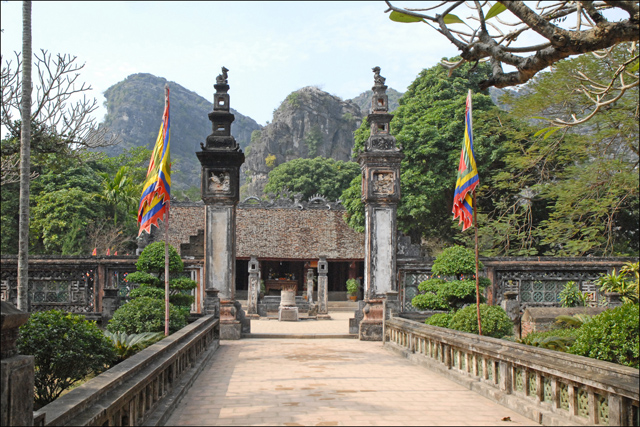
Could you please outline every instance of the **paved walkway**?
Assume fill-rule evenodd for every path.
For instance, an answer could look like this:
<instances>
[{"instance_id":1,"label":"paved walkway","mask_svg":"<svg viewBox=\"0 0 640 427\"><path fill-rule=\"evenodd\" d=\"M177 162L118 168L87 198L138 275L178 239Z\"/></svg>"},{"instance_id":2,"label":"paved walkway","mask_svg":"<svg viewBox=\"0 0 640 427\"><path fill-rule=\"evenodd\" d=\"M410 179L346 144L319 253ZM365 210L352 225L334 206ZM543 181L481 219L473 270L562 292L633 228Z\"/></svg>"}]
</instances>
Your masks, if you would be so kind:
<instances>
[{"instance_id":1,"label":"paved walkway","mask_svg":"<svg viewBox=\"0 0 640 427\"><path fill-rule=\"evenodd\" d=\"M264 319L251 321L251 333L260 334L266 333L271 334L277 333L296 334L349 334L349 328L348 319L354 317L354 312L330 312L331 320L304 320L297 322L280 322L276 320L270 320Z\"/></svg>"},{"instance_id":2,"label":"paved walkway","mask_svg":"<svg viewBox=\"0 0 640 427\"><path fill-rule=\"evenodd\" d=\"M283 425L287 426L308 425L460 425L464 426L487 425L537 425L532 421L422 367L417 366L383 348L381 342L365 342L347 339L245 339L238 341L222 341L219 349L205 368L166 425ZM502 421L508 416L511 421Z\"/></svg>"}]
</instances>

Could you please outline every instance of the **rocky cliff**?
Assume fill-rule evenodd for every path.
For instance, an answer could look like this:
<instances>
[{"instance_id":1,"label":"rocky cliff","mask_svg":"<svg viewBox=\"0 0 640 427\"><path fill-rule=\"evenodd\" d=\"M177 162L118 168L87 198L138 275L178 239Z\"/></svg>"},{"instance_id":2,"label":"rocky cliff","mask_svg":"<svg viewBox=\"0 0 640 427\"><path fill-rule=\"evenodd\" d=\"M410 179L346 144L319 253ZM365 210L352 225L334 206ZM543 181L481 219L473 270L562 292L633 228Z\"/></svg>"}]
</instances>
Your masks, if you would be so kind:
<instances>
[{"instance_id":1,"label":"rocky cliff","mask_svg":"<svg viewBox=\"0 0 640 427\"><path fill-rule=\"evenodd\" d=\"M152 150L157 137L164 107L164 85L168 83L170 90L171 112L171 145L172 173L172 187L176 189L186 189L193 186L200 186L201 166L194 152L201 150L200 145L213 130L207 114L213 110L212 102L174 82L168 82L164 78L145 73L131 75L124 80L110 87L105 93L107 112L104 123L121 136L122 143L107 150L108 155L116 155L129 147L144 146ZM249 144L252 132L263 128L253 120L231 109L235 117L232 127L232 134L243 149Z\"/></svg>"},{"instance_id":2,"label":"rocky cliff","mask_svg":"<svg viewBox=\"0 0 640 427\"><path fill-rule=\"evenodd\" d=\"M365 92L350 100L360 107L361 111L364 116L368 115L371 107L371 102L373 94L373 90L369 90ZM388 97L388 103L389 111L392 112L399 107L399 100L404 94L392 88L388 88L386 92Z\"/></svg>"},{"instance_id":3,"label":"rocky cliff","mask_svg":"<svg viewBox=\"0 0 640 427\"><path fill-rule=\"evenodd\" d=\"M314 158L319 156L346 161L351 161L354 142L353 132L361 125L363 115L358 105L351 101L344 101L315 87L305 87L290 94L274 113L273 121L262 129L253 133L250 144L245 151L246 161L241 170L248 180L242 190L243 195L255 195L260 196L267 181L269 171L278 165L293 159L302 158Z\"/></svg>"}]
</instances>

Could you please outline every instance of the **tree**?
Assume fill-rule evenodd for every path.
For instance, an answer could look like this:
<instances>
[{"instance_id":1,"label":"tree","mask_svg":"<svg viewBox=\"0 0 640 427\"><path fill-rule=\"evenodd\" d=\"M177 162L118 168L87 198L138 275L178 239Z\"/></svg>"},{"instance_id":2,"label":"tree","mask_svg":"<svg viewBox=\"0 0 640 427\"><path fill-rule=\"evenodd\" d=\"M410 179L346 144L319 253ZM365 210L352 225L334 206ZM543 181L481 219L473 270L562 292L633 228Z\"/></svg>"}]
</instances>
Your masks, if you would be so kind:
<instances>
[{"instance_id":1,"label":"tree","mask_svg":"<svg viewBox=\"0 0 640 427\"><path fill-rule=\"evenodd\" d=\"M330 158L317 157L313 159L295 159L277 166L269 174L268 181L264 189L264 193L272 193L277 194L286 188L293 193L300 193L305 200L316 194L320 194L331 200L337 200L353 179L361 173L358 163L341 161Z\"/></svg>"},{"instance_id":2,"label":"tree","mask_svg":"<svg viewBox=\"0 0 640 427\"><path fill-rule=\"evenodd\" d=\"M20 168L19 228L18 261L17 294L17 309L29 312L28 289L28 265L29 243L29 200L30 158L31 122L30 118L31 110L31 65L32 61L31 54L31 1L23 1L23 62L21 94L21 117L25 124L21 133ZM2 108L4 112L6 102L3 81L2 88ZM18 94L16 89L15 98L9 98L17 100ZM2 75L4 81L4 69Z\"/></svg>"},{"instance_id":3,"label":"tree","mask_svg":"<svg viewBox=\"0 0 640 427\"><path fill-rule=\"evenodd\" d=\"M103 334L96 324L85 320L84 316L76 314L70 314L57 310L32 313L28 320L20 329L20 333L16 343L20 353L35 356L35 402L38 407L42 407L59 397L62 392L92 373L98 374L109 368L111 363L115 360L115 353L112 344Z\"/></svg>"}]
</instances>

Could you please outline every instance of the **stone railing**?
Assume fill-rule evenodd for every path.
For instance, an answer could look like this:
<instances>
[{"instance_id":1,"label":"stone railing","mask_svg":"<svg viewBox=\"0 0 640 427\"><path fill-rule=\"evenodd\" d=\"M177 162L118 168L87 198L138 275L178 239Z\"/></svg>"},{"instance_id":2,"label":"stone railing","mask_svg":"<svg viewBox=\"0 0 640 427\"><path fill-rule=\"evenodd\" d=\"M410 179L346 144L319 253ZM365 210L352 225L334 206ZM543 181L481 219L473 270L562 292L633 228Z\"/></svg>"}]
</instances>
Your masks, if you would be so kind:
<instances>
[{"instance_id":1,"label":"stone railing","mask_svg":"<svg viewBox=\"0 0 640 427\"><path fill-rule=\"evenodd\" d=\"M385 322L385 347L398 352L414 362L421 364L501 404L545 425L638 425L639 373L637 369L574 355L428 325L405 319L394 317Z\"/></svg>"},{"instance_id":2,"label":"stone railing","mask_svg":"<svg viewBox=\"0 0 640 427\"><path fill-rule=\"evenodd\" d=\"M94 426L99 425L163 425L206 363L219 346L219 320L211 315L207 315L177 332L138 353L84 384L72 390L34 413L34 426L63 425Z\"/></svg>"}]
</instances>

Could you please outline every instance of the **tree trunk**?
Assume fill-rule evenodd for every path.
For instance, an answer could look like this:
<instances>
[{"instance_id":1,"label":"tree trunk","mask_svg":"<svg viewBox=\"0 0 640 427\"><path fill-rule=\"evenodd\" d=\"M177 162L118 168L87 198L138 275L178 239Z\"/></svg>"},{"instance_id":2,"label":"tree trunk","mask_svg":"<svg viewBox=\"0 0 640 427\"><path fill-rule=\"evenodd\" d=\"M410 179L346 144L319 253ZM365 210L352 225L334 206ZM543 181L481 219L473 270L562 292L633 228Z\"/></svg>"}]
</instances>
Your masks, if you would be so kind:
<instances>
[{"instance_id":1,"label":"tree trunk","mask_svg":"<svg viewBox=\"0 0 640 427\"><path fill-rule=\"evenodd\" d=\"M19 220L18 270L17 287L17 308L26 312L30 311L28 296L28 289L29 209L30 168L31 112L31 96L32 88L31 67L32 63L31 32L31 1L23 1L23 16L22 81L21 124L20 181Z\"/></svg>"}]
</instances>

